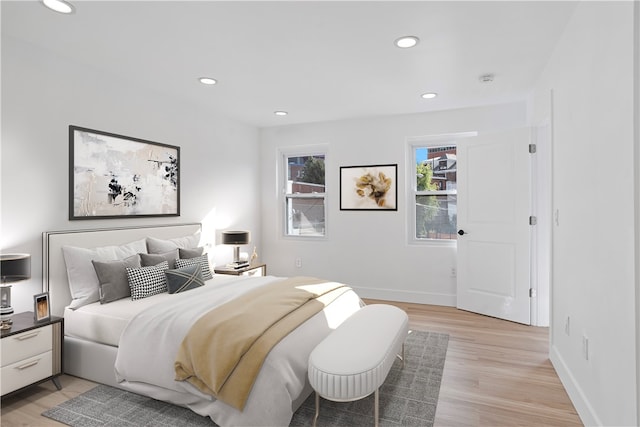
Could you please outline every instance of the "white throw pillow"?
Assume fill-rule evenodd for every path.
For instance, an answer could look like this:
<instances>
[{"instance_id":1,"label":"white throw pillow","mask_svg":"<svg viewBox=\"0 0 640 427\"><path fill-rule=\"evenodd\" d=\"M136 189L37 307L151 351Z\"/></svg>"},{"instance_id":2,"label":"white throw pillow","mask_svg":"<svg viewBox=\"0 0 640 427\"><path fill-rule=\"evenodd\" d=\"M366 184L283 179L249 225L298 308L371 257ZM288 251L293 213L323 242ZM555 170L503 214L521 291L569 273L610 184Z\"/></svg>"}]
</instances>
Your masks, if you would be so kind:
<instances>
[{"instance_id":1,"label":"white throw pillow","mask_svg":"<svg viewBox=\"0 0 640 427\"><path fill-rule=\"evenodd\" d=\"M63 246L62 249L67 271L69 287L72 298L71 304L68 306L72 309L76 309L84 305L99 301L99 282L92 261L110 261L123 259L136 254L147 252L145 239L141 239L124 245L116 246L108 246L93 248L84 248L69 246Z\"/></svg>"}]
</instances>

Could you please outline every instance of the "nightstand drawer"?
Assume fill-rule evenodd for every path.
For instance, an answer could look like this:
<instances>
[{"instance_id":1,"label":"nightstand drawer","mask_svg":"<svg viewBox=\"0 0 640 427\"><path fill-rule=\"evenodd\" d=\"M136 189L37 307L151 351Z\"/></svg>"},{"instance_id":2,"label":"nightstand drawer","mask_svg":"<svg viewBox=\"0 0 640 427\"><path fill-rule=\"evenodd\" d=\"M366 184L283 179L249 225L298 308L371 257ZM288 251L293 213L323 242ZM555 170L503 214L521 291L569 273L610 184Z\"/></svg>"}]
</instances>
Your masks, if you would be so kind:
<instances>
[{"instance_id":1,"label":"nightstand drawer","mask_svg":"<svg viewBox=\"0 0 640 427\"><path fill-rule=\"evenodd\" d=\"M2 381L0 386L2 395L34 383L38 381L52 376L52 350L44 353L22 360L8 366L2 367L1 374Z\"/></svg>"},{"instance_id":2,"label":"nightstand drawer","mask_svg":"<svg viewBox=\"0 0 640 427\"><path fill-rule=\"evenodd\" d=\"M263 268L253 268L255 269L251 269L242 273L241 272L241 276L258 277L264 276L263 272Z\"/></svg>"},{"instance_id":3,"label":"nightstand drawer","mask_svg":"<svg viewBox=\"0 0 640 427\"><path fill-rule=\"evenodd\" d=\"M9 336L2 339L1 348L2 366L6 366L30 357L52 350L52 325L48 325L40 328L33 329L14 335ZM3 383L5 382L3 370Z\"/></svg>"},{"instance_id":4,"label":"nightstand drawer","mask_svg":"<svg viewBox=\"0 0 640 427\"><path fill-rule=\"evenodd\" d=\"M266 276L266 264L253 264L248 266L238 269L226 266L217 267L213 271L217 274L223 274L239 276Z\"/></svg>"}]
</instances>

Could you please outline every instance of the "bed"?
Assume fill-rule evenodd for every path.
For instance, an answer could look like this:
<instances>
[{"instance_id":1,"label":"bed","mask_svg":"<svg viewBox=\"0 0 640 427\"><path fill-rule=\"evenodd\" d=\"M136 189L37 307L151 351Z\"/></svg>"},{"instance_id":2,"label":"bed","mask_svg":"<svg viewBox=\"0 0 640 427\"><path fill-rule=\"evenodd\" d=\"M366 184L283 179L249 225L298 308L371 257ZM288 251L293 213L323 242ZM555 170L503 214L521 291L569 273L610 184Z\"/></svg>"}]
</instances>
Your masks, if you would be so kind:
<instances>
[{"instance_id":1,"label":"bed","mask_svg":"<svg viewBox=\"0 0 640 427\"><path fill-rule=\"evenodd\" d=\"M293 414L312 391L307 378L307 361L312 349L344 320L363 306L361 300L350 288L342 286L334 298L275 343L261 363L247 397L240 406L221 397L217 399L193 381L176 381L176 355L183 352L186 333L190 331L190 323L200 323L216 309L215 315L236 312L234 301L257 301L254 296L260 293L272 295L269 286L280 286L293 279L270 276L248 277L213 274L202 286L183 292L169 294L165 292L134 300L130 296L105 303L87 301L77 307L77 288L70 290L70 280L77 284L75 272L68 269L72 262L64 259L70 249L96 254L95 248L129 247L139 250L140 241L181 242L185 239L200 246L201 224L192 224L88 230L44 232L43 237L43 289L50 294L51 314L65 317L64 358L65 373L138 393L186 407L203 416L208 416L219 425L288 425ZM216 345L213 351L226 352L225 345Z\"/></svg>"}]
</instances>

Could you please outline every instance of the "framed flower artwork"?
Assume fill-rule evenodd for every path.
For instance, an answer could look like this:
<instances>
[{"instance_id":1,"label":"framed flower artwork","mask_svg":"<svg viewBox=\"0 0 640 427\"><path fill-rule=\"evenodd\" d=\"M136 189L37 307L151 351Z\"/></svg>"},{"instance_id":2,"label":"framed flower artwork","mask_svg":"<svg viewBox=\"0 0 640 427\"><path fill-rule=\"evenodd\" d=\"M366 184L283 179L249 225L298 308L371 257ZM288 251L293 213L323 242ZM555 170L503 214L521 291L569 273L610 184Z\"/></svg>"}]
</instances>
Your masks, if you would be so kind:
<instances>
[{"instance_id":1,"label":"framed flower artwork","mask_svg":"<svg viewBox=\"0 0 640 427\"><path fill-rule=\"evenodd\" d=\"M374 210L397 211L397 164L384 164L382 165L348 166L340 167L340 210Z\"/></svg>"}]
</instances>

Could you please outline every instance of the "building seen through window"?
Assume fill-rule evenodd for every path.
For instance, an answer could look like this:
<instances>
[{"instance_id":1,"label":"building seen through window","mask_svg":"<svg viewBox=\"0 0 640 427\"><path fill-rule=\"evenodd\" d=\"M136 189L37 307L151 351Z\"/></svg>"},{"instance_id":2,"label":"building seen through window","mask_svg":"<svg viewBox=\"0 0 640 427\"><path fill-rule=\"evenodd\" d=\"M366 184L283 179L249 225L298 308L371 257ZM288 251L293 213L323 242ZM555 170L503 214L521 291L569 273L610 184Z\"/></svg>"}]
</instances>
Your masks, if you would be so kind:
<instances>
[{"instance_id":1,"label":"building seen through window","mask_svg":"<svg viewBox=\"0 0 640 427\"><path fill-rule=\"evenodd\" d=\"M287 174L286 178L285 203L286 221L285 234L289 236L325 236L325 199L326 195L325 180L325 155L309 155L307 156L286 156Z\"/></svg>"},{"instance_id":2,"label":"building seen through window","mask_svg":"<svg viewBox=\"0 0 640 427\"><path fill-rule=\"evenodd\" d=\"M453 240L457 238L456 230L457 216L457 147L449 144L448 146L426 147L415 147L416 170L415 175L415 239L442 239Z\"/></svg>"}]
</instances>

